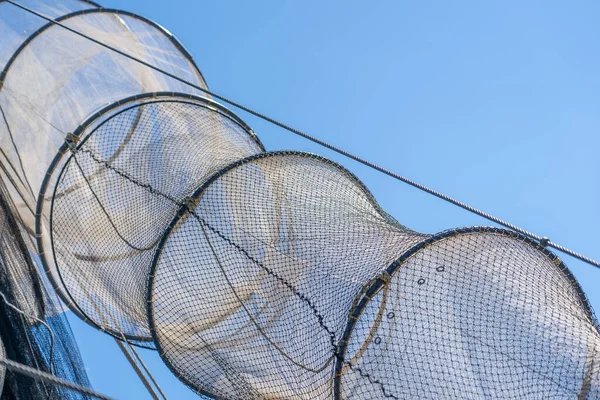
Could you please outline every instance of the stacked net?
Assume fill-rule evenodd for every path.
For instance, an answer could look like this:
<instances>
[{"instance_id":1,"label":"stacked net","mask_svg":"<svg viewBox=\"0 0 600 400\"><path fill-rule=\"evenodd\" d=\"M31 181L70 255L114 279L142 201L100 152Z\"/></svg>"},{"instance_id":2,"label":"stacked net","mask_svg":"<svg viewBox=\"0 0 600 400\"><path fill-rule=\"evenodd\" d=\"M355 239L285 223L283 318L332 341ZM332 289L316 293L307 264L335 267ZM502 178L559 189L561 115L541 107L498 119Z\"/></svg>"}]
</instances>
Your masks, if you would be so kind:
<instances>
[{"instance_id":1,"label":"stacked net","mask_svg":"<svg viewBox=\"0 0 600 400\"><path fill-rule=\"evenodd\" d=\"M157 349L171 370L195 391L211 397L236 399L423 398L600 398L600 337L596 320L580 288L559 259L529 239L495 228L472 228L428 236L406 229L382 210L362 183L344 168L322 157L296 152L266 152L247 124L191 87L0 0L0 177L3 183L0 200L0 344L0 355L85 386L89 385L59 302L45 290L49 283L78 316L118 338ZM97 40L205 89L203 77L183 47L165 29L135 14L101 8L89 1L22 0L21 3ZM82 398L80 394L1 370L2 398ZM43 268L47 274L48 283L37 274Z\"/></svg>"},{"instance_id":2,"label":"stacked net","mask_svg":"<svg viewBox=\"0 0 600 400\"><path fill-rule=\"evenodd\" d=\"M210 176L233 161L262 152L262 147L248 127L222 108L207 100L168 96L134 101L100 116L78 135L80 139L76 150L67 153L55 169L56 183L50 201L52 205L50 227L52 234L52 249L61 282L76 307L97 326L121 339L125 336L132 340L147 341L151 339L146 316L146 284L154 252L166 228L188 196Z\"/></svg>"},{"instance_id":3,"label":"stacked net","mask_svg":"<svg viewBox=\"0 0 600 400\"><path fill-rule=\"evenodd\" d=\"M35 229L37 201L41 186L49 167L69 133L102 107L130 96L144 93L164 91L202 94L181 83L54 24L34 16L8 3L3 3L2 7L11 12L5 17L0 13L0 31L19 32L20 28L26 29L36 28L12 54L4 66L0 83L0 142L3 179L9 184L9 193L19 213L19 217L32 233ZM52 6L50 1L30 0L25 5L54 17L66 26L195 84L200 87L206 87L198 68L176 40L164 29L148 20L130 13L94 7L86 2L69 1L60 6ZM5 43L0 42L0 54L10 54L14 48L12 42ZM48 242L48 232L45 224L38 233ZM10 35L16 40L23 39L22 32ZM48 224L48 214L43 214L43 223ZM66 8L74 12L59 16Z\"/></svg>"},{"instance_id":4,"label":"stacked net","mask_svg":"<svg viewBox=\"0 0 600 400\"><path fill-rule=\"evenodd\" d=\"M243 399L388 398L516 398L594 399L600 395L600 334L590 306L570 273L558 258L530 240L508 231L492 228L478 228L453 231L430 238L407 229L385 214L357 178L329 160L303 153L277 152L258 155L229 165L202 185L181 209L162 239L155 257L148 294L148 313L155 341L166 364L191 388L210 397Z\"/></svg>"},{"instance_id":5,"label":"stacked net","mask_svg":"<svg viewBox=\"0 0 600 400\"><path fill-rule=\"evenodd\" d=\"M166 234L155 261L149 293L149 315L156 343L167 364L182 379L200 392L221 398L327 399L332 397L336 347L344 330L347 314L357 293L406 249L422 240L425 236L404 228L381 210L369 192L356 177L335 163L314 155L292 152L274 152L247 158L220 171L197 191L182 209Z\"/></svg>"},{"instance_id":6,"label":"stacked net","mask_svg":"<svg viewBox=\"0 0 600 400\"><path fill-rule=\"evenodd\" d=\"M453 399L457 398L546 399L600 399L600 337L597 325L589 305L577 283L559 259L532 241L513 232L494 228L474 228L445 232L425 241L406 253L390 269L391 279L374 284L358 302L352 313L342 347L344 362L338 362L337 397L347 399Z\"/></svg>"},{"instance_id":7,"label":"stacked net","mask_svg":"<svg viewBox=\"0 0 600 400\"><path fill-rule=\"evenodd\" d=\"M15 220L12 216L14 211L7 200L6 195L2 187L0 202L0 339L4 346L0 355L8 359L56 376L81 386L89 387L90 385L66 317L52 294L48 293L28 250L28 246ZM87 399L88 396L49 382L37 380L2 368L2 372L5 376L1 399Z\"/></svg>"}]
</instances>

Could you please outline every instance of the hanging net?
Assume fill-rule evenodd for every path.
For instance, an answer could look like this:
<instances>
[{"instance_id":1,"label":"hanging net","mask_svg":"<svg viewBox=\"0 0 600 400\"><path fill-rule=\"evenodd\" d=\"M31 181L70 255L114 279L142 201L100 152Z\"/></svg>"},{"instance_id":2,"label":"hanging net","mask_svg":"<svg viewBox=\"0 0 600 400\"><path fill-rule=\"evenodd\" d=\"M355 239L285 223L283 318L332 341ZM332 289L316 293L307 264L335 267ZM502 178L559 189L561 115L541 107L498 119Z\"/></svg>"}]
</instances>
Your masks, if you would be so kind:
<instances>
[{"instance_id":1,"label":"hanging net","mask_svg":"<svg viewBox=\"0 0 600 400\"><path fill-rule=\"evenodd\" d=\"M600 399L600 337L595 319L587 301L573 277L559 259L530 240L513 232L494 228L473 228L446 232L429 239L407 252L390 268L391 280L373 285L359 300L351 315L343 349L344 362L337 362L338 388L343 399L401 399L424 398L430 399L481 398L516 399Z\"/></svg>"},{"instance_id":2,"label":"hanging net","mask_svg":"<svg viewBox=\"0 0 600 400\"><path fill-rule=\"evenodd\" d=\"M261 152L262 147L248 127L232 116L228 111L205 99L194 100L169 96L163 99L147 99L122 106L108 115L102 115L80 134L80 144L74 155L68 154L56 169L57 182L52 195L51 225L53 253L62 284L77 307L98 326L120 338L119 333L138 341L150 340L146 314L146 283L153 255L163 233L186 198L207 178L231 162Z\"/></svg>"},{"instance_id":3,"label":"hanging net","mask_svg":"<svg viewBox=\"0 0 600 400\"><path fill-rule=\"evenodd\" d=\"M254 397L303 398L308 399L331 398L335 347L343 332L347 313L357 292L401 253L424 237L403 227L384 213L361 182L346 170L329 160L305 153L278 152L263 154L238 162L221 171L198 190L176 218L157 256L149 300L151 322L157 344L168 365L193 387L220 397L241 398L247 393L254 393Z\"/></svg>"},{"instance_id":4,"label":"hanging net","mask_svg":"<svg viewBox=\"0 0 600 400\"><path fill-rule=\"evenodd\" d=\"M600 399L600 334L592 310L574 278L558 258L533 241L509 231L493 228L458 229L431 236L409 230L383 211L363 184L346 169L320 156L297 152L265 152L259 140L243 121L196 89L0 0L0 225L0 351L0 355L85 386L89 384L59 301L46 290L50 286L79 317L115 337L158 350L169 368L192 389L209 397L235 399L433 399L474 398ZM166 30L145 18L125 12L100 8L89 1L21 0L26 5L79 32L205 89L204 79L188 53ZM3 399L31 398L76 399L82 395L0 369Z\"/></svg>"},{"instance_id":5,"label":"hanging net","mask_svg":"<svg viewBox=\"0 0 600 400\"><path fill-rule=\"evenodd\" d=\"M276 152L251 157L228 166L201 186L179 212L161 242L153 265L148 296L149 317L156 344L167 365L187 384L200 393L219 398L283 398L287 399L370 398L518 398L597 398L600 380L600 335L590 307L572 276L555 256L528 240L508 231L492 228L467 229L428 238L405 228L382 212L360 181L331 161L306 153Z\"/></svg>"},{"instance_id":6,"label":"hanging net","mask_svg":"<svg viewBox=\"0 0 600 400\"><path fill-rule=\"evenodd\" d=\"M90 387L78 349L63 311L53 294L48 293L29 254L28 247L14 218L3 188L0 193L0 339L4 346L2 357L51 374L81 386ZM2 372L5 376L1 399L88 399L88 396L48 382L36 380L12 371L5 371L2 367Z\"/></svg>"}]
</instances>

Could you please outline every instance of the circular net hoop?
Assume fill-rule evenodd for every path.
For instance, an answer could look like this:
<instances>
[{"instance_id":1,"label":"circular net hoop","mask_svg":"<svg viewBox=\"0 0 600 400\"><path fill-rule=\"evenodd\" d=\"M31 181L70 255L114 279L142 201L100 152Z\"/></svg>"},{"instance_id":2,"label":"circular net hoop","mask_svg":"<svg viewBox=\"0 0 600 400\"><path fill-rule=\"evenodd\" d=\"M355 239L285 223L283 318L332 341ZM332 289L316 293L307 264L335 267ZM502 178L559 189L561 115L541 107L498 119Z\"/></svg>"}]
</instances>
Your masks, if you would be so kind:
<instances>
[{"instance_id":1,"label":"circular net hoop","mask_svg":"<svg viewBox=\"0 0 600 400\"><path fill-rule=\"evenodd\" d=\"M201 92L71 32L58 25L44 21L34 16L35 20L43 24L15 49L0 75L0 107L6 118L0 116L0 134L1 160L7 167L7 175L14 184L9 192L23 222L33 232L36 221L36 199L49 166L64 141L67 132L71 132L93 113L104 106L133 95L160 91L181 92L202 95ZM53 0L54 8L63 9L67 7L74 11L63 16L59 11L48 12L61 24L184 79L206 89L202 75L188 54L172 35L155 23L135 14L112 9L101 8L83 9L73 6L74 1L70 0L59 6ZM3 28L4 20L20 32L32 26L21 19L30 14L8 3L13 11L5 16L0 9L0 50L10 45L10 34L6 35ZM36 0L28 0L25 5L41 12L48 11L48 7L42 5ZM43 214L44 224L48 215Z\"/></svg>"},{"instance_id":2,"label":"circular net hoop","mask_svg":"<svg viewBox=\"0 0 600 400\"><path fill-rule=\"evenodd\" d=\"M294 152L273 152L251 157L233 164L220 171L195 192L190 202L182 208L162 240L153 265L148 295L149 318L157 347L167 365L194 390L219 398L331 399L336 343L342 336L348 312L357 293L405 250L425 237L404 228L380 209L370 193L355 176L331 161L311 154Z\"/></svg>"},{"instance_id":3,"label":"circular net hoop","mask_svg":"<svg viewBox=\"0 0 600 400\"><path fill-rule=\"evenodd\" d=\"M155 249L164 231L188 196L209 176L233 161L263 151L262 147L248 127L215 103L199 99L168 98L148 100L121 108L116 112L99 116L84 132L75 154L67 153L62 162L51 199L51 244L55 265L65 291L79 311L101 329L121 338L121 334L134 341L150 341L145 303L148 274Z\"/></svg>"},{"instance_id":4,"label":"circular net hoop","mask_svg":"<svg viewBox=\"0 0 600 400\"><path fill-rule=\"evenodd\" d=\"M468 398L537 399L600 399L600 336L595 319L587 301L571 274L557 257L528 239L513 232L495 228L472 228L446 232L429 239L407 252L390 270L392 277L388 284L375 283L357 305L349 319L342 350L345 362L338 362L337 398L352 399L411 399L415 398L442 399Z\"/></svg>"}]
</instances>

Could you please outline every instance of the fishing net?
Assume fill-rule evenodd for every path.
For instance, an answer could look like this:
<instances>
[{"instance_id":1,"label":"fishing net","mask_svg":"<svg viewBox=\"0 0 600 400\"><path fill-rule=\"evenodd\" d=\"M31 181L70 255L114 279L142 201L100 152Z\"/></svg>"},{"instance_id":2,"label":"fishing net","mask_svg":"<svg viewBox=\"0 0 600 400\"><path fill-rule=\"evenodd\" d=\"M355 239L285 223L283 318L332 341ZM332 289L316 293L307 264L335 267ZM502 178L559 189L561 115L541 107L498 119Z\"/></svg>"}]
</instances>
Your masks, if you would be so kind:
<instances>
[{"instance_id":1,"label":"fishing net","mask_svg":"<svg viewBox=\"0 0 600 400\"><path fill-rule=\"evenodd\" d=\"M6 357L84 386L90 386L59 301L45 289L51 285L78 316L118 338L158 349L168 367L192 389L209 397L239 399L422 398L557 398L600 399L600 337L596 320L578 284L560 260L533 241L499 228L458 229L429 237L406 228L383 211L363 184L343 167L321 157L297 152L266 152L249 127L229 111L183 83L0 0L0 195L0 343ZM135 14L99 8L89 1L20 0L24 4L79 32L205 89L202 75L185 49L165 29ZM1 369L2 399L32 398L77 399L84 396Z\"/></svg>"},{"instance_id":2,"label":"fishing net","mask_svg":"<svg viewBox=\"0 0 600 400\"><path fill-rule=\"evenodd\" d=\"M0 37L2 40L0 47L0 71L6 64L18 48L37 30L48 22L44 19L24 11L7 2L3 1L0 4ZM78 0L19 0L19 4L32 8L51 18L56 18L73 12L77 12L86 9L95 8L96 6L90 2Z\"/></svg>"},{"instance_id":3,"label":"fishing net","mask_svg":"<svg viewBox=\"0 0 600 400\"><path fill-rule=\"evenodd\" d=\"M203 394L221 398L282 398L286 399L345 398L570 398L597 399L600 388L600 335L592 312L579 286L559 259L530 240L508 231L492 228L463 229L428 238L403 227L384 213L361 183L349 173L327 159L302 153L280 152L257 155L228 166L203 184L180 210L160 244L151 275L148 305L154 339L167 365L189 386Z\"/></svg>"},{"instance_id":4,"label":"fishing net","mask_svg":"<svg viewBox=\"0 0 600 400\"><path fill-rule=\"evenodd\" d=\"M120 333L139 341L150 340L146 312L146 282L154 252L163 233L186 198L208 177L233 161L262 152L262 147L248 127L226 110L207 100L170 97L160 99L151 98L122 106L108 115L103 115L84 130L76 154L65 156L63 165L56 169L57 181L51 201L51 227L54 257L62 283L75 305L98 326L120 338Z\"/></svg>"},{"instance_id":5,"label":"fishing net","mask_svg":"<svg viewBox=\"0 0 600 400\"><path fill-rule=\"evenodd\" d=\"M155 263L149 295L150 316L157 345L167 364L188 384L202 392L225 398L331 398L335 347L343 332L347 314L357 293L405 250L425 237L404 228L381 210L367 189L349 172L331 161L307 153L277 152L258 155L236 163L219 172L196 192L188 204L183 207L165 237Z\"/></svg>"},{"instance_id":6,"label":"fishing net","mask_svg":"<svg viewBox=\"0 0 600 400\"><path fill-rule=\"evenodd\" d=\"M0 339L4 345L3 357L54 375L78 385L89 387L90 385L81 360L78 349L65 316L53 295L47 292L28 251L28 247L12 214L14 210L9 207L3 187L0 194ZM5 376L1 399L87 399L87 396L51 383L38 380L1 368Z\"/></svg>"},{"instance_id":7,"label":"fishing net","mask_svg":"<svg viewBox=\"0 0 600 400\"><path fill-rule=\"evenodd\" d=\"M80 316L89 320L66 294L56 267L50 235L51 196L55 189L56 176L47 176L49 170L59 171L63 164L52 165L60 155L65 139L93 114L107 105L118 103L126 98L151 92L182 92L187 95L203 93L89 40L6 2L0 2L0 60L3 68L0 79L0 176L7 186L7 192L17 211L16 218L29 236L39 241L39 250L52 284L64 301ZM189 54L168 31L149 20L128 12L99 8L89 1L69 0L59 3L47 0L26 0L20 3L98 41L177 76L202 88L207 88L203 77ZM112 316L94 319L102 325L109 325L107 329L122 325L126 333L143 340L148 338L147 330L129 327L131 321L143 315L133 310L127 322ZM133 300L120 305L122 299L116 294L116 304L101 305L89 314L110 314L114 309L128 308ZM160 142L156 132L147 131L148 141ZM91 303L96 303L95 293L86 293ZM169 119L169 115L156 113L155 118ZM69 256L75 258L85 255L83 250ZM89 259L77 260L82 263L91 263ZM186 127L177 127L180 134ZM244 157L252 153L243 153L238 156Z\"/></svg>"},{"instance_id":8,"label":"fishing net","mask_svg":"<svg viewBox=\"0 0 600 400\"><path fill-rule=\"evenodd\" d=\"M9 192L23 222L30 231L34 232L37 197L49 167L65 140L66 134L73 131L92 114L107 105L136 94L163 91L203 94L177 81L58 26L44 21L40 28L27 38L27 42L16 50L5 66L0 84L0 144L5 180L10 183ZM80 7L69 14L57 18L62 24L137 58L178 76L201 87L206 87L199 70L178 42L164 29L148 20L130 13L106 9ZM16 16L14 20L5 19L0 13L0 29L16 31L21 20ZM31 15L7 2L1 5L17 15ZM33 9L45 12L48 1L31 1ZM13 46L2 41L0 48L12 50ZM49 235L44 225L40 235ZM48 214L41 217L46 225ZM80 3L71 1L64 4ZM36 21L44 20L35 16Z\"/></svg>"},{"instance_id":9,"label":"fishing net","mask_svg":"<svg viewBox=\"0 0 600 400\"><path fill-rule=\"evenodd\" d=\"M390 268L391 280L375 284L359 301L350 318L343 351L344 361L337 365L339 395L345 399L453 399L457 398L548 399L600 399L600 335L593 314L579 286L561 261L552 254L526 238L509 231L493 228L474 228L446 232L429 239L406 253Z\"/></svg>"}]
</instances>

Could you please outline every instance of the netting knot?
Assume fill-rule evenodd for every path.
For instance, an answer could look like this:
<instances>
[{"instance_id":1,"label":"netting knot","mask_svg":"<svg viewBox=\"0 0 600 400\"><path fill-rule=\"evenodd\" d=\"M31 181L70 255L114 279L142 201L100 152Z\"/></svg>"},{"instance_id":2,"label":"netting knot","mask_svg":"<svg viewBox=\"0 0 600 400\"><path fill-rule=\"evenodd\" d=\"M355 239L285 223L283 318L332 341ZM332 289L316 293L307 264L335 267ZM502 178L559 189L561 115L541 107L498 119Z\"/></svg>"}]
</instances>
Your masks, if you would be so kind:
<instances>
[{"instance_id":1,"label":"netting knot","mask_svg":"<svg viewBox=\"0 0 600 400\"><path fill-rule=\"evenodd\" d=\"M79 137L70 132L68 132L65 138L65 142L69 148L71 152L75 154L77 151L77 144L79 141Z\"/></svg>"},{"instance_id":2,"label":"netting knot","mask_svg":"<svg viewBox=\"0 0 600 400\"><path fill-rule=\"evenodd\" d=\"M384 285L388 285L391 281L392 277L389 273L388 271L383 271L378 277L378 279L382 281Z\"/></svg>"},{"instance_id":3,"label":"netting knot","mask_svg":"<svg viewBox=\"0 0 600 400\"><path fill-rule=\"evenodd\" d=\"M195 199L189 196L186 196L183 200L183 204L187 209L190 212L194 212L195 208L196 209L198 201L198 199Z\"/></svg>"}]
</instances>

